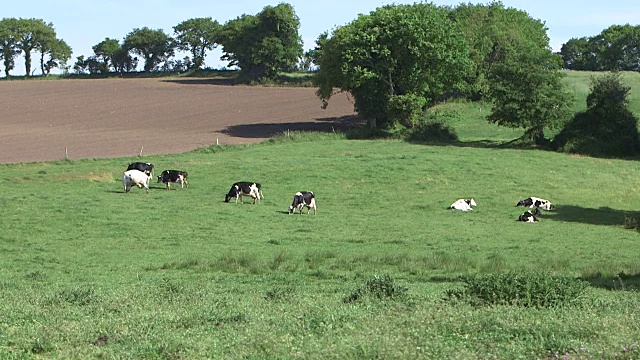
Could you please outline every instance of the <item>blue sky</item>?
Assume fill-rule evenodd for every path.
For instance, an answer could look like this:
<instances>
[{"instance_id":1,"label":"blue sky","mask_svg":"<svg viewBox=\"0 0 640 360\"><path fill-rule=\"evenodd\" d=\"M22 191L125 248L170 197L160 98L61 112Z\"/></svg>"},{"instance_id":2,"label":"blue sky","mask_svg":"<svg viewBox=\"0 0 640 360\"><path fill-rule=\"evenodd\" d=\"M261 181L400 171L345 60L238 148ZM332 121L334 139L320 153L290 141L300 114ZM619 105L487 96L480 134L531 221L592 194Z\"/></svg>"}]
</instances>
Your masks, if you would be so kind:
<instances>
[{"instance_id":1,"label":"blue sky","mask_svg":"<svg viewBox=\"0 0 640 360\"><path fill-rule=\"evenodd\" d=\"M73 64L78 55L93 55L92 46L108 37L121 40L135 28L148 27L154 29L163 29L168 35L173 35L173 26L185 20L198 17L211 17L221 23L245 14L256 14L266 6L286 2L293 6L301 22L300 33L307 49L312 47L319 34L350 22L360 14L365 14L382 5L414 3L421 1L345 0L324 0L320 1L296 0L257 1L253 0L219 1L192 0L188 1L166 0L106 0L102 1L80 0L33 0L26 3L11 1L2 7L2 17L37 18L53 23L58 36L73 48L73 56L68 65ZM503 0L503 5L526 11L531 17L545 21L553 50L559 50L563 43L572 38L596 35L611 25L640 24L640 8L636 1L626 0L611 1L513 0ZM215 51L207 56L206 65L215 68L225 67L226 63L219 61L220 51ZM455 6L461 3L487 3L487 1L430 1L435 4ZM24 57L17 58L13 75L24 75Z\"/></svg>"}]
</instances>

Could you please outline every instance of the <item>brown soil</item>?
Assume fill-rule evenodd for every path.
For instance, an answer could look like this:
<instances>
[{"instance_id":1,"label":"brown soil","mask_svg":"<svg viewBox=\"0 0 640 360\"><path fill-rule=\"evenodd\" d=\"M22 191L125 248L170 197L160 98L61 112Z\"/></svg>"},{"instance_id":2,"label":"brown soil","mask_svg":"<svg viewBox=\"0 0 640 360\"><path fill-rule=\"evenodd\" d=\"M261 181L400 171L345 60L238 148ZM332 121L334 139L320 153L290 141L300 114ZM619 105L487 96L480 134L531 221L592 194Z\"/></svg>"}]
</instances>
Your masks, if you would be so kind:
<instances>
[{"instance_id":1,"label":"brown soil","mask_svg":"<svg viewBox=\"0 0 640 360\"><path fill-rule=\"evenodd\" d=\"M65 158L65 149L69 159L137 156L142 149L143 155L175 153L215 144L232 144L258 142L288 130L301 130L338 131L352 126L358 120L353 111L353 104L344 93L333 97L327 109L323 110L313 88L271 87L259 87L230 85L215 79L83 79L77 80L34 81L0 81L0 163L59 160Z\"/></svg>"}]
</instances>

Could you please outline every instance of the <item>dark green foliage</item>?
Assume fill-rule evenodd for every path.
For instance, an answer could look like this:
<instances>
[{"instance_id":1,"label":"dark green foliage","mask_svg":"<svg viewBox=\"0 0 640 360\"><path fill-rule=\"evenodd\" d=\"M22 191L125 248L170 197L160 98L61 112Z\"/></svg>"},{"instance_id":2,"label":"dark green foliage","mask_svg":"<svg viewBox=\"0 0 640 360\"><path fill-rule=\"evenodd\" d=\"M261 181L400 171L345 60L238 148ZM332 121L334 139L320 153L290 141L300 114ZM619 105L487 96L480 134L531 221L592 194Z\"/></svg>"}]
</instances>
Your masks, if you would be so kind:
<instances>
[{"instance_id":1,"label":"dark green foliage","mask_svg":"<svg viewBox=\"0 0 640 360\"><path fill-rule=\"evenodd\" d=\"M446 292L446 299L453 301L463 301L477 306L510 305L526 307L546 308L559 307L574 304L583 296L588 286L587 282L564 276L555 276L547 273L527 274L522 274L514 272L491 274L480 276L468 276L461 279L465 286L461 289L450 290Z\"/></svg>"},{"instance_id":2,"label":"dark green foliage","mask_svg":"<svg viewBox=\"0 0 640 360\"><path fill-rule=\"evenodd\" d=\"M317 94L326 106L336 89L351 93L355 101L355 110L375 127L390 128L398 122L411 127L424 106L430 106L447 93L455 92L462 83L470 64L467 48L462 35L455 24L448 18L449 10L432 4L414 4L410 5L392 5L381 7L367 15L361 15L349 24L335 29L330 36L323 34L317 40L317 46L310 55L320 67L314 82L319 88Z\"/></svg>"},{"instance_id":3,"label":"dark green foliage","mask_svg":"<svg viewBox=\"0 0 640 360\"><path fill-rule=\"evenodd\" d=\"M206 51L213 50L216 46L216 41L220 31L221 25L210 17L204 18L195 18L184 21L173 27L175 34L176 32L177 48L180 50L191 52L193 69L201 69L205 62Z\"/></svg>"},{"instance_id":4,"label":"dark green foliage","mask_svg":"<svg viewBox=\"0 0 640 360\"><path fill-rule=\"evenodd\" d=\"M640 25L634 26L627 24L625 25L613 25L603 31L599 34L591 37L573 38L563 45L560 52L566 69L594 71L636 71L640 70L640 48L637 46L640 41Z\"/></svg>"},{"instance_id":5,"label":"dark green foliage","mask_svg":"<svg viewBox=\"0 0 640 360\"><path fill-rule=\"evenodd\" d=\"M389 275L385 274L386 275L376 275L366 280L363 286L358 288L348 296L343 299L344 302L349 303L360 300L364 297L372 297L381 300L394 300L406 295L408 288L400 285Z\"/></svg>"},{"instance_id":6,"label":"dark green foliage","mask_svg":"<svg viewBox=\"0 0 640 360\"><path fill-rule=\"evenodd\" d=\"M453 143L459 140L454 128L443 122L439 121L428 121L421 124L410 130L407 136L407 140L411 142L426 143Z\"/></svg>"},{"instance_id":7,"label":"dark green foliage","mask_svg":"<svg viewBox=\"0 0 640 360\"><path fill-rule=\"evenodd\" d=\"M220 59L229 61L229 67L236 66L240 67L239 82L245 82L259 81L263 79L275 79L280 71L289 71L294 69L303 54L302 41L298 32L300 21L292 6L284 2L274 7L268 5L257 15L243 15L224 24L220 31L218 41L222 46L223 55Z\"/></svg>"},{"instance_id":8,"label":"dark green foliage","mask_svg":"<svg viewBox=\"0 0 640 360\"><path fill-rule=\"evenodd\" d=\"M640 141L637 126L638 119L627 107L627 98L630 88L623 84L620 73L612 73L592 78L591 91L587 98L587 110L579 113L570 121L554 139L554 144L557 149L564 152L579 153L594 156L632 156L640 150Z\"/></svg>"},{"instance_id":9,"label":"dark green foliage","mask_svg":"<svg viewBox=\"0 0 640 360\"><path fill-rule=\"evenodd\" d=\"M143 57L144 61L144 71L148 73L156 69L161 62L165 61L169 58L174 55L175 45L174 40L170 37L161 29L154 30L147 27L135 29L125 37L123 48L128 50Z\"/></svg>"}]
</instances>

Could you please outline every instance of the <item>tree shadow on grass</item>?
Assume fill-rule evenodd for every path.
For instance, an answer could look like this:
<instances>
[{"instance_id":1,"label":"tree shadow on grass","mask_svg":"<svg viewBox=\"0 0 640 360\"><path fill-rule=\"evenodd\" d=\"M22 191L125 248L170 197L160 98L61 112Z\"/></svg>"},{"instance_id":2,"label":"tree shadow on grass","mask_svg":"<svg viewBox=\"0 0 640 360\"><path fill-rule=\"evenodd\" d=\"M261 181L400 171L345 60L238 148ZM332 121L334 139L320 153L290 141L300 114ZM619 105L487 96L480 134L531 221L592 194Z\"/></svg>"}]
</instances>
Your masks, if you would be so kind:
<instances>
[{"instance_id":1,"label":"tree shadow on grass","mask_svg":"<svg viewBox=\"0 0 640 360\"><path fill-rule=\"evenodd\" d=\"M228 126L219 132L237 138L269 138L291 131L296 131L335 132L346 132L354 127L359 125L362 121L358 116L344 116L343 117L321 118L316 118L314 122L267 123L245 124Z\"/></svg>"},{"instance_id":2,"label":"tree shadow on grass","mask_svg":"<svg viewBox=\"0 0 640 360\"><path fill-rule=\"evenodd\" d=\"M613 276L604 276L598 273L581 278L581 279L590 283L592 287L602 288L602 289L618 291L635 291L640 290L640 273L632 274L626 274L622 271L620 274Z\"/></svg>"},{"instance_id":3,"label":"tree shadow on grass","mask_svg":"<svg viewBox=\"0 0 640 360\"><path fill-rule=\"evenodd\" d=\"M574 222L593 225L616 226L625 226L627 217L636 217L640 216L640 213L614 209L608 207L592 208L587 208L574 205L562 205L557 207L553 212L544 212L549 215L548 218L550 220L568 222Z\"/></svg>"},{"instance_id":4,"label":"tree shadow on grass","mask_svg":"<svg viewBox=\"0 0 640 360\"><path fill-rule=\"evenodd\" d=\"M172 79L168 79L162 80L163 82L179 84L184 85L210 85L227 86L231 86L235 85L235 78L231 77L218 77L214 78L188 78Z\"/></svg>"}]
</instances>

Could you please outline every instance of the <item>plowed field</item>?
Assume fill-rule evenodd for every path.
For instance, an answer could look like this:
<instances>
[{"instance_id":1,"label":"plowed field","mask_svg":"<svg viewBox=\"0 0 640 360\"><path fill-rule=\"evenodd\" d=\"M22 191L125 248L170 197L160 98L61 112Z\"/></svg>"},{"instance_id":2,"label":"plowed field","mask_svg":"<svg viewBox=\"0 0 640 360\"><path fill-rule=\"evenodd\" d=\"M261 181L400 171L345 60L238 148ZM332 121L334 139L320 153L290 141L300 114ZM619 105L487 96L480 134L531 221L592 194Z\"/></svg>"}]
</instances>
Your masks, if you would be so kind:
<instances>
[{"instance_id":1,"label":"plowed field","mask_svg":"<svg viewBox=\"0 0 640 360\"><path fill-rule=\"evenodd\" d=\"M344 94L336 95L324 111L313 88L287 87L266 87L231 85L217 79L83 79L78 80L30 81L0 81L0 163L9 163L58 160L67 156L71 159L134 156L142 151L144 155L176 153L214 144L231 144L257 142L287 130L314 130L327 131L346 129L357 122L350 99Z\"/></svg>"}]
</instances>

